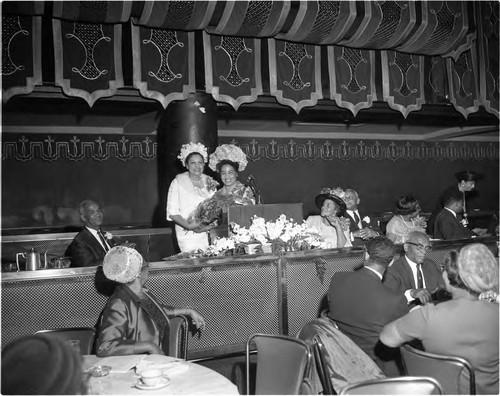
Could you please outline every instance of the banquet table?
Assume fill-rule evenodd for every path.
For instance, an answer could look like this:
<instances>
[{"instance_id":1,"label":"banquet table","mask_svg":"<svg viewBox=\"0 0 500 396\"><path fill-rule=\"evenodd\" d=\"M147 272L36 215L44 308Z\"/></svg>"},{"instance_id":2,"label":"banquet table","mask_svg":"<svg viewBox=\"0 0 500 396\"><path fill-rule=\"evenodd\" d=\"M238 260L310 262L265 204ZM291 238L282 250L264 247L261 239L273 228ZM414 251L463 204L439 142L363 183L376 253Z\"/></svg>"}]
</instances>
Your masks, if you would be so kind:
<instances>
[{"instance_id":1,"label":"banquet table","mask_svg":"<svg viewBox=\"0 0 500 396\"><path fill-rule=\"evenodd\" d=\"M100 377L88 376L88 394L123 395L152 395L215 394L239 395L237 387L225 377L215 371L203 366L180 359L162 355L137 355L115 356L100 358L94 355L84 355L83 360L84 370L87 371L90 367L101 366L111 366L110 374ZM167 386L157 389L138 389L141 385L139 374L143 369L159 368L170 381Z\"/></svg>"}]
</instances>

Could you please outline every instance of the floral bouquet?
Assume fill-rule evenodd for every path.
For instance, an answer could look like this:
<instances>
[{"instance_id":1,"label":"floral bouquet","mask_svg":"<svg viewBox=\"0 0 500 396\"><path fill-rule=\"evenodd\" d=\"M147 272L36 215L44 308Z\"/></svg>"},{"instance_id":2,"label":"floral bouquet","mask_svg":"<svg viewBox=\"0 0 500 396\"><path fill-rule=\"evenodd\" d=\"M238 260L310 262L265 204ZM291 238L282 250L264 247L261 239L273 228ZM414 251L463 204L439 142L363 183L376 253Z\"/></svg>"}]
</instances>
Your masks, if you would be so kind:
<instances>
[{"instance_id":1,"label":"floral bouquet","mask_svg":"<svg viewBox=\"0 0 500 396\"><path fill-rule=\"evenodd\" d=\"M238 163L238 171L243 171L246 167L248 163L247 159L245 154L240 147L232 144L224 144L217 147L214 153L211 154L209 158L209 167L215 172L217 168L217 164L222 160L227 160Z\"/></svg>"},{"instance_id":2,"label":"floral bouquet","mask_svg":"<svg viewBox=\"0 0 500 396\"><path fill-rule=\"evenodd\" d=\"M207 225L211 224L216 220L220 222L222 219L222 212L223 208L229 206L234 202L234 198L231 196L225 196L215 195L201 202L194 211L188 218L188 222L197 222L203 225Z\"/></svg>"}]
</instances>

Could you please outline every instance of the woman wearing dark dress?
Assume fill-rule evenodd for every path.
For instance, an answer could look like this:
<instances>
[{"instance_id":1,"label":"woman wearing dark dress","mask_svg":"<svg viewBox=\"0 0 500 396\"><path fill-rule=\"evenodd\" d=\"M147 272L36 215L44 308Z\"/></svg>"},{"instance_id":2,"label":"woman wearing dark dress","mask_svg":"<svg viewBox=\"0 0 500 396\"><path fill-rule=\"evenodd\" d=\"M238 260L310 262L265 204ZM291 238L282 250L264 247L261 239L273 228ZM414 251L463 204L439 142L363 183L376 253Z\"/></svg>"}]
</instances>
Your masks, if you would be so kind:
<instances>
[{"instance_id":1,"label":"woman wearing dark dress","mask_svg":"<svg viewBox=\"0 0 500 396\"><path fill-rule=\"evenodd\" d=\"M182 315L190 316L196 328L204 329L205 322L202 316L194 310L168 307L160 303L144 286L148 278L148 264L136 250L128 247L118 246L111 249L106 255L103 262L103 272L107 278L119 284L109 299L101 317L96 346L96 355L101 356L139 354L164 354L161 343L168 333L169 329L169 316Z\"/></svg>"}]
</instances>

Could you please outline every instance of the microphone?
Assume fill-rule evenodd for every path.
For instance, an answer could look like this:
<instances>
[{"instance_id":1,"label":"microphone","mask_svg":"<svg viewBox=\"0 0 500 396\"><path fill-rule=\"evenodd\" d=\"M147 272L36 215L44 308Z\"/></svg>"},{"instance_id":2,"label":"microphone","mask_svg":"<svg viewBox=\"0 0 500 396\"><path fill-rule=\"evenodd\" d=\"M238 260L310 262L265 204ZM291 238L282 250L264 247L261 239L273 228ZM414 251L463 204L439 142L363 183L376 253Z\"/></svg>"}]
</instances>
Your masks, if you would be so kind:
<instances>
[{"instance_id":1,"label":"microphone","mask_svg":"<svg viewBox=\"0 0 500 396\"><path fill-rule=\"evenodd\" d=\"M246 180L245 185L249 187L253 187L252 186L255 182L255 180L253 176L254 175L249 175Z\"/></svg>"},{"instance_id":2,"label":"microphone","mask_svg":"<svg viewBox=\"0 0 500 396\"><path fill-rule=\"evenodd\" d=\"M256 183L254 177L251 173L247 178L245 185L247 185L252 191L255 197L255 203L259 205L263 203L261 195Z\"/></svg>"}]
</instances>

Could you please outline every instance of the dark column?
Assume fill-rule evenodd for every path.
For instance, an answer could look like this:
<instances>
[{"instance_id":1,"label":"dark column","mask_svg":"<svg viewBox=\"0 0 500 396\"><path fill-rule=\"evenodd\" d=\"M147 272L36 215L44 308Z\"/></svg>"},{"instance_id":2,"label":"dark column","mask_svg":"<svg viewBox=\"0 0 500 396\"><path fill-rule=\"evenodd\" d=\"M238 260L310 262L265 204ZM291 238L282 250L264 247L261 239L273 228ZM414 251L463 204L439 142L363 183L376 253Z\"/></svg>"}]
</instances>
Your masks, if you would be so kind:
<instances>
[{"instance_id":1,"label":"dark column","mask_svg":"<svg viewBox=\"0 0 500 396\"><path fill-rule=\"evenodd\" d=\"M158 166L159 206L155 212L154 225L163 226L167 225L166 218L166 199L170 183L178 173L187 171L177 158L182 145L190 141L203 143L206 147L210 155L218 145L217 126L217 107L216 102L210 95L203 93L194 93L187 100L171 102L161 115L157 130L157 139L158 149L157 154ZM211 170L206 166L205 173L213 175Z\"/></svg>"}]
</instances>

